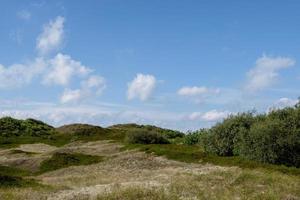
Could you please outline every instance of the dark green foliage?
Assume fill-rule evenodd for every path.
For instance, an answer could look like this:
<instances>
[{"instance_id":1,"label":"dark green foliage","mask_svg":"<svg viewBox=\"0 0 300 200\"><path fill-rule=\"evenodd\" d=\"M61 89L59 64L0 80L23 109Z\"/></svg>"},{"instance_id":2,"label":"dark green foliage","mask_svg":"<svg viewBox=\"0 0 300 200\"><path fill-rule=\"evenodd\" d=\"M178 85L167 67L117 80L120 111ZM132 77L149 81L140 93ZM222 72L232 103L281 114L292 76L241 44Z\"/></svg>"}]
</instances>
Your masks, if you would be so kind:
<instances>
[{"instance_id":1,"label":"dark green foliage","mask_svg":"<svg viewBox=\"0 0 300 200\"><path fill-rule=\"evenodd\" d=\"M239 150L237 147L237 143L239 138L239 134L243 133L248 131L255 120L253 116L253 113L249 112L250 113L244 113L233 116L230 116L221 123L219 123L214 126L209 130L209 134L207 134L203 137L203 141L202 143L207 151L218 155L225 156L230 156L238 154Z\"/></svg>"},{"instance_id":2,"label":"dark green foliage","mask_svg":"<svg viewBox=\"0 0 300 200\"><path fill-rule=\"evenodd\" d=\"M300 142L299 109L286 108L282 110L272 111L265 119L255 123L247 134L242 135L242 138L240 142L241 147L240 148L241 150L240 155L244 157L264 162L278 164L284 164L289 166L293 166L300 167Z\"/></svg>"},{"instance_id":3,"label":"dark green foliage","mask_svg":"<svg viewBox=\"0 0 300 200\"><path fill-rule=\"evenodd\" d=\"M202 134L200 141L206 152L216 154L222 156L229 156L238 155L244 158L258 161L266 163L279 164L290 166L300 167L300 107L298 106L282 109L274 110L267 114L261 115L255 115L252 113L244 113L229 117L222 122L217 124L210 129L206 134Z\"/></svg>"},{"instance_id":4,"label":"dark green foliage","mask_svg":"<svg viewBox=\"0 0 300 200\"><path fill-rule=\"evenodd\" d=\"M42 142L49 143L46 141L51 141L52 137L57 134L57 133L53 127L46 124L40 121L32 119L20 120L9 117L4 117L0 119L0 147L12 147L18 145L16 144L29 143Z\"/></svg>"},{"instance_id":5,"label":"dark green foliage","mask_svg":"<svg viewBox=\"0 0 300 200\"><path fill-rule=\"evenodd\" d=\"M20 120L15 119L10 117L4 117L0 119L0 136L3 137L25 136L27 136L36 137L34 136L42 137L49 136L55 132L55 130L53 127L46 124L40 121L32 119Z\"/></svg>"},{"instance_id":6,"label":"dark green foliage","mask_svg":"<svg viewBox=\"0 0 300 200\"><path fill-rule=\"evenodd\" d=\"M39 173L56 170L61 168L65 168L70 166L87 165L88 165L96 163L103 161L103 157L99 156L88 155L84 154L76 153L54 153L51 158L46 160L41 163L40 167L40 171Z\"/></svg>"},{"instance_id":7,"label":"dark green foliage","mask_svg":"<svg viewBox=\"0 0 300 200\"><path fill-rule=\"evenodd\" d=\"M200 144L201 138L203 138L203 135L207 134L208 130L206 129L200 129L200 130L192 132L188 132L185 136L183 142L183 143L187 145L191 145Z\"/></svg>"},{"instance_id":8,"label":"dark green foliage","mask_svg":"<svg viewBox=\"0 0 300 200\"><path fill-rule=\"evenodd\" d=\"M129 132L128 131L125 141L132 144L166 144L170 143L162 134L152 131L142 131L134 130Z\"/></svg>"}]
</instances>

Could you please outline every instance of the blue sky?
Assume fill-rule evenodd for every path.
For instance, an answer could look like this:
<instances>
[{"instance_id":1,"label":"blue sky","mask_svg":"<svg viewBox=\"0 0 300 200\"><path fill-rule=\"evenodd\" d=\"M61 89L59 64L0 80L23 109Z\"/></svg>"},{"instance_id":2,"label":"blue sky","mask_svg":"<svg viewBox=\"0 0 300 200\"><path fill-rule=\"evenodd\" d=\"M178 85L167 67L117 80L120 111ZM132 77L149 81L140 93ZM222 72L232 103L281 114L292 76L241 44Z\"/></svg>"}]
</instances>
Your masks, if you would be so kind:
<instances>
[{"instance_id":1,"label":"blue sky","mask_svg":"<svg viewBox=\"0 0 300 200\"><path fill-rule=\"evenodd\" d=\"M0 116L11 116L19 118L36 117L56 126L67 123L80 122L89 123L105 126L117 123L126 123L131 122L157 125L182 130L191 130L210 126L230 114L255 109L259 112L267 112L270 108L292 106L300 95L300 73L298 61L300 60L300 2L296 0L278 1L265 0L261 1L221 1L213 0L189 1L127 0L54 1L13 0L0 2L1 13L0 28Z\"/></svg>"}]
</instances>

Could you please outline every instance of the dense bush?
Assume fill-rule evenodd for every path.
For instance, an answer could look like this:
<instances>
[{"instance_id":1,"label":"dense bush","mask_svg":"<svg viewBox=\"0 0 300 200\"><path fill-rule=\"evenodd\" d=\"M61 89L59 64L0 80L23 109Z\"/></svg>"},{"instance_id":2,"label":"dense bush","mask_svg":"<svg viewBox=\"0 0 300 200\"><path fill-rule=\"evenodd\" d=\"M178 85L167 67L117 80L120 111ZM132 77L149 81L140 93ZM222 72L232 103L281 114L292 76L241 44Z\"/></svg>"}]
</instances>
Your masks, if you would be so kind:
<instances>
[{"instance_id":1,"label":"dense bush","mask_svg":"<svg viewBox=\"0 0 300 200\"><path fill-rule=\"evenodd\" d=\"M267 163L279 164L300 167L300 107L299 104L294 107L274 110L265 115L256 115L252 112L244 113L232 116L229 117L222 122L217 124L205 132L197 135L196 133L187 135L186 140L190 143L196 143L200 142L204 147L205 151L222 156L229 156L238 155L245 158Z\"/></svg>"},{"instance_id":2,"label":"dense bush","mask_svg":"<svg viewBox=\"0 0 300 200\"><path fill-rule=\"evenodd\" d=\"M202 142L206 150L215 154L223 156L230 156L238 154L240 150L238 142L241 134L248 132L252 124L254 123L255 119L253 116L253 112L249 112L247 113L242 113L234 116L230 116L221 123L219 123L212 127L207 133L208 134L203 135Z\"/></svg>"},{"instance_id":3,"label":"dense bush","mask_svg":"<svg viewBox=\"0 0 300 200\"><path fill-rule=\"evenodd\" d=\"M187 145L192 145L199 144L203 138L203 136L204 138L209 130L207 129L200 129L200 130L192 132L190 131L186 134L184 138L183 143Z\"/></svg>"},{"instance_id":4,"label":"dense bush","mask_svg":"<svg viewBox=\"0 0 300 200\"><path fill-rule=\"evenodd\" d=\"M0 136L4 137L21 136L43 136L50 135L56 131L53 127L46 124L40 121L32 119L20 120L9 117L4 117L0 119Z\"/></svg>"},{"instance_id":5,"label":"dense bush","mask_svg":"<svg viewBox=\"0 0 300 200\"><path fill-rule=\"evenodd\" d=\"M129 143L136 144L166 144L170 143L163 135L153 131L145 131L135 130L133 131L129 131L126 136L125 141Z\"/></svg>"},{"instance_id":6,"label":"dense bush","mask_svg":"<svg viewBox=\"0 0 300 200\"><path fill-rule=\"evenodd\" d=\"M287 109L275 111L271 112L265 119L257 122L253 125L248 133L243 135L243 137L240 142L240 155L247 158L257 160L263 162L278 164L284 164L286 165L300 167L300 127L299 125L300 115L296 113L299 112L299 109L295 109L287 108Z\"/></svg>"}]
</instances>

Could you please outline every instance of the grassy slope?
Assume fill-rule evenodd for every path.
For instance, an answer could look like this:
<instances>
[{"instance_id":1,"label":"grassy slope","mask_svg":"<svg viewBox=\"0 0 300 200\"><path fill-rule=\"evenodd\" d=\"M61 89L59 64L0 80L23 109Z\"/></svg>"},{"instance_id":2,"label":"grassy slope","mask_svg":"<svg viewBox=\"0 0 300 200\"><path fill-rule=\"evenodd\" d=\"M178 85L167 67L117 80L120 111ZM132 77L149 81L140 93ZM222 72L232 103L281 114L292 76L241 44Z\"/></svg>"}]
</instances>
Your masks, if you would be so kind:
<instances>
[{"instance_id":1,"label":"grassy slope","mask_svg":"<svg viewBox=\"0 0 300 200\"><path fill-rule=\"evenodd\" d=\"M222 166L236 166L240 167L244 169L253 169L265 172L278 172L286 174L300 176L300 168L282 166L269 164L260 163L255 161L246 160L236 156L234 157L222 157L208 154L204 152L200 146L194 146L179 144L152 144L148 145L134 144L128 144L123 148L128 149L132 149L137 148L148 153L154 153L159 156L164 156L170 159L184 162L193 163L209 163Z\"/></svg>"},{"instance_id":2,"label":"grassy slope","mask_svg":"<svg viewBox=\"0 0 300 200\"><path fill-rule=\"evenodd\" d=\"M93 164L96 163L103 161L103 157L99 156L95 156L82 154L76 153L68 154L70 153L55 153L52 157L46 160L41 163L40 170L37 174L38 174L59 169L61 168L65 168L70 166L87 165Z\"/></svg>"},{"instance_id":3,"label":"grassy slope","mask_svg":"<svg viewBox=\"0 0 300 200\"><path fill-rule=\"evenodd\" d=\"M0 188L7 187L28 187L37 186L38 184L34 181L31 179L25 177L31 175L31 173L23 170L11 167L3 166L0 165Z\"/></svg>"}]
</instances>

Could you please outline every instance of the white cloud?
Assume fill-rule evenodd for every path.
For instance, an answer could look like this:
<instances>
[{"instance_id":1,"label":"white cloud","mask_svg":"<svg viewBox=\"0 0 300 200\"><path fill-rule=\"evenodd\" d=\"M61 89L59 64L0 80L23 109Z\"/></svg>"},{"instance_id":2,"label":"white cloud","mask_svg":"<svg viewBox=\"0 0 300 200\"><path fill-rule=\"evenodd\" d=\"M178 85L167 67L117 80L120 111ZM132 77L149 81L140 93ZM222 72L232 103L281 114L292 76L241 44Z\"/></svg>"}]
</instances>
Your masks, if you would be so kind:
<instances>
[{"instance_id":1,"label":"white cloud","mask_svg":"<svg viewBox=\"0 0 300 200\"><path fill-rule=\"evenodd\" d=\"M90 73L91 69L83 65L78 61L73 60L69 55L65 55L58 53L54 58L49 60L49 70L45 75L43 81L44 84L48 85L55 84L53 85L58 85L67 86L70 82L74 75L75 76L84 76Z\"/></svg>"},{"instance_id":2,"label":"white cloud","mask_svg":"<svg viewBox=\"0 0 300 200\"><path fill-rule=\"evenodd\" d=\"M280 109L287 107L291 107L297 104L299 100L295 99L292 99L284 97L282 98L281 98L275 102L272 106L267 109L267 112L269 112L273 110Z\"/></svg>"},{"instance_id":3,"label":"white cloud","mask_svg":"<svg viewBox=\"0 0 300 200\"><path fill-rule=\"evenodd\" d=\"M13 64L13 65L6 67L0 64L0 89L9 89L21 87L31 83L34 78L42 78L42 83L46 85L56 85L67 86L74 77L78 77L82 78L91 73L92 71L91 69L83 65L78 61L73 60L70 56L61 54L57 54L54 58L51 59L37 58L33 61L26 63ZM104 78L97 76L91 76L87 81L83 83L86 87L97 87L99 94L103 89L103 82L105 82Z\"/></svg>"},{"instance_id":4,"label":"white cloud","mask_svg":"<svg viewBox=\"0 0 300 200\"><path fill-rule=\"evenodd\" d=\"M78 101L84 97L85 96L82 90L78 89L74 90L66 89L61 97L61 103L77 102Z\"/></svg>"},{"instance_id":5,"label":"white cloud","mask_svg":"<svg viewBox=\"0 0 300 200\"><path fill-rule=\"evenodd\" d=\"M104 78L100 76L94 75L93 75L88 78L88 79L81 82L81 87L82 88L73 90L69 89L65 89L65 90L60 99L61 103L72 103L81 101L89 98L95 94L97 96L101 95L103 91L106 87L106 82Z\"/></svg>"},{"instance_id":6,"label":"white cloud","mask_svg":"<svg viewBox=\"0 0 300 200\"><path fill-rule=\"evenodd\" d=\"M95 75L90 76L87 80L82 81L81 85L83 89L88 90L95 90L96 94L100 95L106 87L106 81L103 77Z\"/></svg>"},{"instance_id":7,"label":"white cloud","mask_svg":"<svg viewBox=\"0 0 300 200\"><path fill-rule=\"evenodd\" d=\"M43 58L38 58L34 60L34 61L27 64L14 64L10 66L6 67L0 64L0 89L9 89L21 87L26 85L30 83L34 77L38 76L39 75L43 72L46 67L46 63Z\"/></svg>"},{"instance_id":8,"label":"white cloud","mask_svg":"<svg viewBox=\"0 0 300 200\"><path fill-rule=\"evenodd\" d=\"M30 20L31 16L31 13L27 10L22 10L18 12L17 15L20 19L25 20Z\"/></svg>"},{"instance_id":9,"label":"white cloud","mask_svg":"<svg viewBox=\"0 0 300 200\"><path fill-rule=\"evenodd\" d=\"M183 96L199 96L209 94L218 94L220 91L220 89L215 89L204 87L200 87L194 86L192 87L183 87L178 90L177 94Z\"/></svg>"},{"instance_id":10,"label":"white cloud","mask_svg":"<svg viewBox=\"0 0 300 200\"><path fill-rule=\"evenodd\" d=\"M39 36L37 39L37 43L36 47L40 54L44 55L58 48L61 44L63 40L64 28L64 23L65 19L63 17L59 16L53 21L51 20L48 24L44 25L43 31Z\"/></svg>"},{"instance_id":11,"label":"white cloud","mask_svg":"<svg viewBox=\"0 0 300 200\"><path fill-rule=\"evenodd\" d=\"M209 111L204 113L200 112L194 112L188 115L187 118L189 120L194 121L198 121L215 122L225 118L231 114L229 111L223 111L211 110Z\"/></svg>"},{"instance_id":12,"label":"white cloud","mask_svg":"<svg viewBox=\"0 0 300 200\"><path fill-rule=\"evenodd\" d=\"M275 83L280 71L281 70L289 67L295 65L295 61L291 58L285 57L272 57L264 55L261 58L257 59L255 67L252 69L247 73L248 79L248 81L246 85L246 89L253 92L261 90L267 88L271 86Z\"/></svg>"},{"instance_id":13,"label":"white cloud","mask_svg":"<svg viewBox=\"0 0 300 200\"><path fill-rule=\"evenodd\" d=\"M199 87L198 86L194 86L188 87L190 86L186 86L181 88L177 91L177 94L181 96L186 97L192 100L192 102L197 103L202 103L209 99L210 98L215 96L220 93L220 89L218 88L208 88L203 86Z\"/></svg>"},{"instance_id":14,"label":"white cloud","mask_svg":"<svg viewBox=\"0 0 300 200\"><path fill-rule=\"evenodd\" d=\"M189 119L187 120L197 120L201 119L202 115L202 113L200 112L194 112L190 114L189 114L187 118Z\"/></svg>"},{"instance_id":15,"label":"white cloud","mask_svg":"<svg viewBox=\"0 0 300 200\"><path fill-rule=\"evenodd\" d=\"M226 111L222 111L213 110L209 111L205 113L201 116L201 120L202 119L205 121L218 121L225 118L229 115L230 115L230 112Z\"/></svg>"},{"instance_id":16,"label":"white cloud","mask_svg":"<svg viewBox=\"0 0 300 200\"><path fill-rule=\"evenodd\" d=\"M137 74L137 76L129 83L128 84L127 96L128 100L131 100L137 98L143 101L148 100L151 95L156 85L156 78L152 75Z\"/></svg>"}]
</instances>

